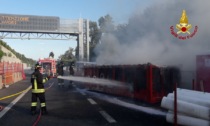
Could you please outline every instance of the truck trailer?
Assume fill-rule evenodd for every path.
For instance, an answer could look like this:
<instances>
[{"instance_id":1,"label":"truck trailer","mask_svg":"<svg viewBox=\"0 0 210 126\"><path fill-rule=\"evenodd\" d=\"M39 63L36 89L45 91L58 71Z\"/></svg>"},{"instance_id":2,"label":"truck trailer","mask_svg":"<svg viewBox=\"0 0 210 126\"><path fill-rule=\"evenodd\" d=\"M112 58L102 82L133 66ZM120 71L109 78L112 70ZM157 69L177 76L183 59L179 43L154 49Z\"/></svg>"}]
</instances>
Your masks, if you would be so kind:
<instances>
[{"instance_id":1,"label":"truck trailer","mask_svg":"<svg viewBox=\"0 0 210 126\"><path fill-rule=\"evenodd\" d=\"M205 54L203 55L197 55L196 60L196 82L195 89L199 91L208 92L210 92L210 84L209 86L210 80L210 56L209 54Z\"/></svg>"}]
</instances>

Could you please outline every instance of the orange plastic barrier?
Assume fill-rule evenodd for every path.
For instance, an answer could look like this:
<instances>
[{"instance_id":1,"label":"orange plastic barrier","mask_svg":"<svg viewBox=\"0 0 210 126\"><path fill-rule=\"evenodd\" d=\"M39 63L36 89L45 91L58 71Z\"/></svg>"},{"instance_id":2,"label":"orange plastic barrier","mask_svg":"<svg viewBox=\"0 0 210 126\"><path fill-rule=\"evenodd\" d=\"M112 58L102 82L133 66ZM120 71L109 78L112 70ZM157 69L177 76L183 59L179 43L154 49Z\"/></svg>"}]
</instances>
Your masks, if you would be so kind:
<instances>
[{"instance_id":1,"label":"orange plastic barrier","mask_svg":"<svg viewBox=\"0 0 210 126\"><path fill-rule=\"evenodd\" d=\"M6 84L10 84L14 83L13 78L13 73L11 72L6 72L3 77L3 83Z\"/></svg>"},{"instance_id":2,"label":"orange plastic barrier","mask_svg":"<svg viewBox=\"0 0 210 126\"><path fill-rule=\"evenodd\" d=\"M22 63L14 63L4 62L0 62L0 75L1 75L3 79L2 78L2 82L4 85L8 85L14 83L15 77L13 76L15 72L16 73L21 73L22 75L22 79L24 75L25 77L23 70L24 72Z\"/></svg>"}]
</instances>

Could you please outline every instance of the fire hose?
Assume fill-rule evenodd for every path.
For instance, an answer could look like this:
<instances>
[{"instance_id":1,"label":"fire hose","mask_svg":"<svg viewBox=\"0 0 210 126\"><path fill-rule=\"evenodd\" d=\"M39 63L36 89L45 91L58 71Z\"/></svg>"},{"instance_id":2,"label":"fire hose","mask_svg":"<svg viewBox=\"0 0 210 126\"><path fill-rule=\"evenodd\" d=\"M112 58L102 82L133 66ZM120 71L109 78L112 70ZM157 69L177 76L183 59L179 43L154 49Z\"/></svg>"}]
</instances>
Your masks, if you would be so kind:
<instances>
[{"instance_id":1,"label":"fire hose","mask_svg":"<svg viewBox=\"0 0 210 126\"><path fill-rule=\"evenodd\" d=\"M29 89L26 89L24 90L14 94L10 95L0 98L0 101L5 99L13 97L22 93L26 91L27 90ZM38 123L41 117L41 109L40 112L36 120L33 124L33 126L36 126ZM45 89L47 90L52 87L52 85L55 83L51 83L48 88ZM0 111L2 111L4 107L0 105Z\"/></svg>"},{"instance_id":2,"label":"fire hose","mask_svg":"<svg viewBox=\"0 0 210 126\"><path fill-rule=\"evenodd\" d=\"M42 114L41 115L41 110L40 108L39 114L36 120L33 124L33 126L36 126L38 123L40 119ZM46 88L47 91L50 87L51 88L54 83L53 81L52 85L51 83L48 88Z\"/></svg>"}]
</instances>

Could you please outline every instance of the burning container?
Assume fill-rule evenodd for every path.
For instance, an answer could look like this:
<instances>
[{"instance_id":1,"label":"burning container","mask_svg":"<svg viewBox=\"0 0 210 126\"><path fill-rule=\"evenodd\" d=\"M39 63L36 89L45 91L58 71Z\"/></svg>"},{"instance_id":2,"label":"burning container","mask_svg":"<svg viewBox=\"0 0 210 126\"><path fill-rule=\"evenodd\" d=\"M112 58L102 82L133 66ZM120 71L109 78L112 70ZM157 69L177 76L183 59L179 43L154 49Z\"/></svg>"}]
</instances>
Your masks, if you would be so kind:
<instances>
[{"instance_id":1,"label":"burning container","mask_svg":"<svg viewBox=\"0 0 210 126\"><path fill-rule=\"evenodd\" d=\"M196 84L195 89L200 91L209 92L210 92L210 55L197 55L196 60Z\"/></svg>"},{"instance_id":2,"label":"burning container","mask_svg":"<svg viewBox=\"0 0 210 126\"><path fill-rule=\"evenodd\" d=\"M179 84L181 80L180 73L179 69L175 67L161 67L148 63L149 64L127 65L109 65L93 66L89 66L84 68L84 76L89 77L93 77L107 79L119 81L126 85L122 87L128 87L127 89L118 87L113 87L105 86L98 88L94 88L94 86L90 84L86 84L93 90L99 91L107 93L115 94L123 96L127 96L140 100L150 103L155 103L160 102L162 98L168 94L168 93L173 91L174 86L175 82Z\"/></svg>"}]
</instances>

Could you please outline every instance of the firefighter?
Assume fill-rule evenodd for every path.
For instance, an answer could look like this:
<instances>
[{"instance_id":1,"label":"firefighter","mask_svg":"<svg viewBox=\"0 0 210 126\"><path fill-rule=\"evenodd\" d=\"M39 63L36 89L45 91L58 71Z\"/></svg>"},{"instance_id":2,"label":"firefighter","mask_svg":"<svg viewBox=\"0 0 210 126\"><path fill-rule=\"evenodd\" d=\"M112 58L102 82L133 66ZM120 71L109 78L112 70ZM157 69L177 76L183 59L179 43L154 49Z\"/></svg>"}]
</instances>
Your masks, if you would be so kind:
<instances>
[{"instance_id":1,"label":"firefighter","mask_svg":"<svg viewBox=\"0 0 210 126\"><path fill-rule=\"evenodd\" d=\"M74 64L72 63L70 63L69 70L69 74L73 76L74 74L74 69L73 68Z\"/></svg>"},{"instance_id":2,"label":"firefighter","mask_svg":"<svg viewBox=\"0 0 210 126\"><path fill-rule=\"evenodd\" d=\"M57 68L58 75L63 76L64 75L63 66L64 68L64 63L61 61L58 65L58 70ZM58 86L60 86L64 87L64 80L62 79L58 79Z\"/></svg>"},{"instance_id":3,"label":"firefighter","mask_svg":"<svg viewBox=\"0 0 210 126\"><path fill-rule=\"evenodd\" d=\"M52 50L49 55L49 57L54 58L54 54Z\"/></svg>"},{"instance_id":4,"label":"firefighter","mask_svg":"<svg viewBox=\"0 0 210 126\"><path fill-rule=\"evenodd\" d=\"M35 70L32 74L31 76L32 90L32 94L31 101L32 99L31 106L31 114L34 115L36 114L37 100L38 97L41 105L41 111L42 115L48 113L46 108L45 95L44 82L45 84L48 79L43 77L44 76L40 73L41 67L41 65L37 63L35 66Z\"/></svg>"},{"instance_id":5,"label":"firefighter","mask_svg":"<svg viewBox=\"0 0 210 126\"><path fill-rule=\"evenodd\" d=\"M70 76L74 76L74 72L73 65L75 64L71 63L69 67L69 72ZM71 84L73 84L73 81L71 80L68 82ZM70 89L71 85L69 85L69 87Z\"/></svg>"}]
</instances>

